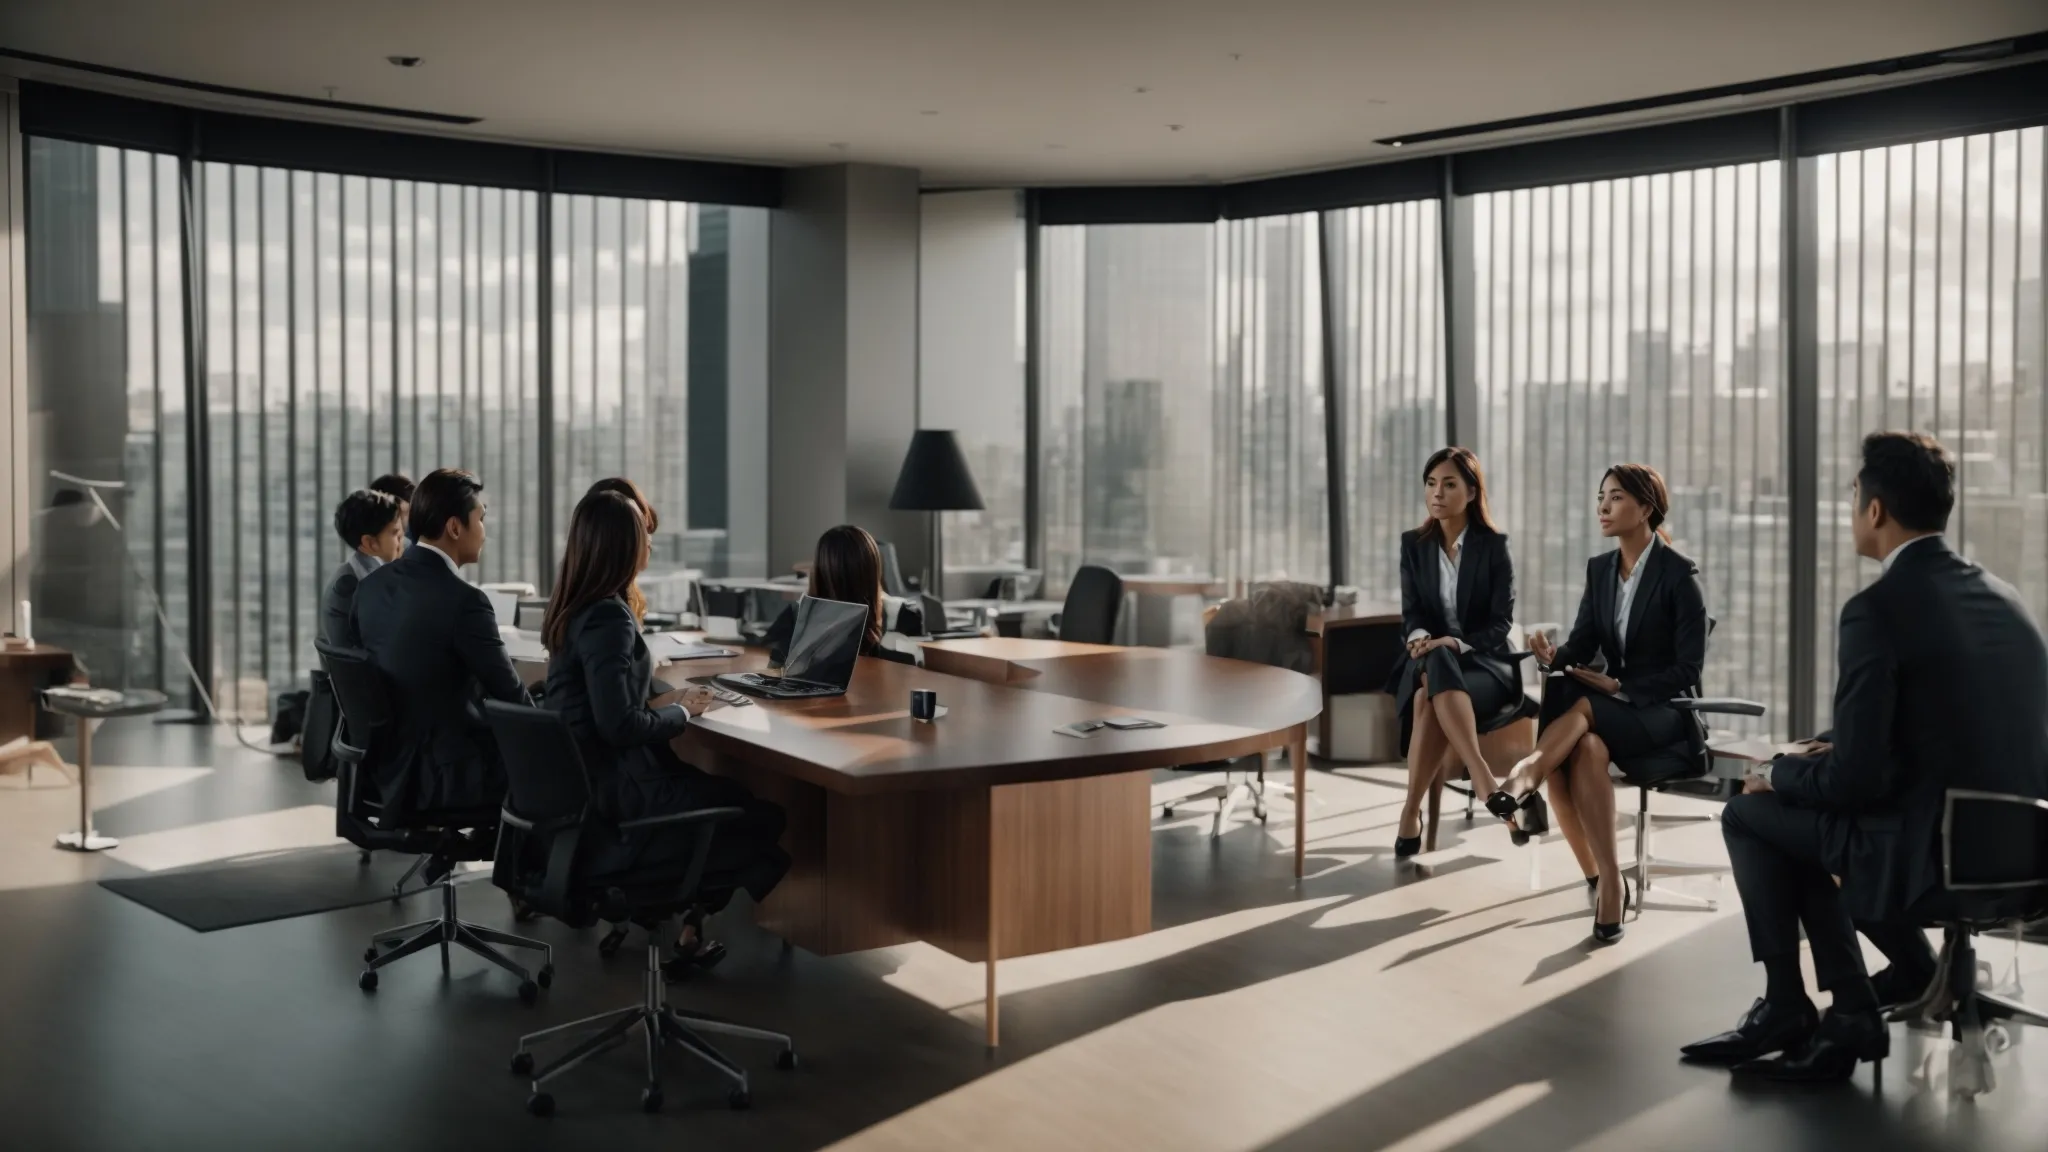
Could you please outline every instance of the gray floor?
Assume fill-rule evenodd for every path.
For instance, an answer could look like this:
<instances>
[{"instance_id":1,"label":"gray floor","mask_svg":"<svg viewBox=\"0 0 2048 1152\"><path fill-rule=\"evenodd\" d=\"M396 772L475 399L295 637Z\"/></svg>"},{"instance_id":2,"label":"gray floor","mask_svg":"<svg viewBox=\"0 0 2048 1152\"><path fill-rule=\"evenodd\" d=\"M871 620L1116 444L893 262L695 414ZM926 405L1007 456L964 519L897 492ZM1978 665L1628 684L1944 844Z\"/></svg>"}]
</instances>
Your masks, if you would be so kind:
<instances>
[{"instance_id":1,"label":"gray floor","mask_svg":"<svg viewBox=\"0 0 2048 1152\"><path fill-rule=\"evenodd\" d=\"M1005 995L1001 1054L985 1053L978 1026L899 988L872 964L790 952L731 913L717 926L733 956L714 976L677 990L680 1005L795 1033L805 1062L795 1074L772 1072L769 1052L735 1042L728 1049L757 1073L753 1111L729 1113L712 1078L671 1055L664 1115L637 1113L638 1052L620 1052L561 1083L558 1117L541 1123L523 1114L524 1087L504 1066L518 1033L632 1001L638 993L638 951L600 961L591 934L537 926L557 946L559 977L535 1008L520 1005L509 978L461 956L445 981L429 955L390 968L375 997L356 990L359 954L369 933L432 913L421 899L200 935L87 882L0 890L0 1147L52 1152L63 1149L819 1148L865 1132L867 1146L927 1147L894 1119L984 1079L1059 1058L1144 1013L1310 974L1443 920L1443 909L1407 911L1330 927L1324 904L1151 957ZM1816 1092L1741 1091L1723 1074L1677 1063L1677 1044L1728 1024L1758 988L1738 917L1721 917L1663 946L1649 940L1613 970L1555 997L1535 994L1480 1035L1442 1051L1427 1043L1429 1012L1360 1039L1395 1052L1412 1043L1419 1056L1353 1099L1285 1117L1280 1136L1237 1146L1278 1149L1439 1148L1941 1148L2040 1152L2048 1118L2048 1035L2023 1042L2001 1067L2002 1089L1974 1106L1956 1106L1910 1077L1909 1040L1900 1029L1881 1091L1866 1068L1852 1085ZM95 741L102 764L214 764L214 774L105 810L101 830L123 835L322 801L329 790L300 780L297 764L213 745L205 730L129 723ZM1155 837L1157 926L1186 927L1303 899L1264 831L1245 823L1212 844L1203 827L1177 826ZM1395 867L1380 848L1311 850L1318 863L1347 862L1307 892L1354 902L1456 875L1455 862L1426 877ZM1140 1147L1180 1110L1223 1106L1211 1099L1129 1101L1122 1132L1081 1139L1083 1146ZM1463 934L1394 962L1447 965L1432 992L1453 1015L1470 977L1449 958L1488 946ZM1241 1059L1249 1083L1267 1046L1290 1042L1235 1023L1209 1061ZM1590 959L1577 945L1499 975L1511 994ZM464 917L510 928L504 898L483 883L464 887ZM1038 1122L1026 1109L994 1109L983 1119L994 1145ZM26 836L5 814L12 797L0 789L0 828ZM1559 891L1577 881L1551 872Z\"/></svg>"}]
</instances>

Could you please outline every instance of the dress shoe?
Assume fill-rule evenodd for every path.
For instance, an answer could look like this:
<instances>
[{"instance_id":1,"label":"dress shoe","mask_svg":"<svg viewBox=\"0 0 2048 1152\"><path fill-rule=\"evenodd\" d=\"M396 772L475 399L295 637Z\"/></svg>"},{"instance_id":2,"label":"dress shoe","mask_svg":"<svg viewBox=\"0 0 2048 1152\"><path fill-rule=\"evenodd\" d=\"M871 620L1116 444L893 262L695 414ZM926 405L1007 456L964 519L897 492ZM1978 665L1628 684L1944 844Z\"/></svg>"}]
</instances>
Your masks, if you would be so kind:
<instances>
[{"instance_id":1,"label":"dress shoe","mask_svg":"<svg viewBox=\"0 0 2048 1152\"><path fill-rule=\"evenodd\" d=\"M1848 1080L1860 1062L1881 1061L1889 1052L1889 1033L1876 1009L1845 1012L1831 1009L1821 1020L1813 1035L1802 1045L1774 1058L1750 1060L1734 1067L1736 1075L1787 1083L1830 1083Z\"/></svg>"},{"instance_id":2,"label":"dress shoe","mask_svg":"<svg viewBox=\"0 0 2048 1152\"><path fill-rule=\"evenodd\" d=\"M1771 1053L1799 1047L1813 1034L1818 1024L1818 1015L1811 1002L1803 999L1796 1005L1789 1006L1758 998L1735 1029L1685 1046L1681 1050L1682 1057L1691 1062L1721 1065L1734 1065L1757 1059Z\"/></svg>"}]
</instances>

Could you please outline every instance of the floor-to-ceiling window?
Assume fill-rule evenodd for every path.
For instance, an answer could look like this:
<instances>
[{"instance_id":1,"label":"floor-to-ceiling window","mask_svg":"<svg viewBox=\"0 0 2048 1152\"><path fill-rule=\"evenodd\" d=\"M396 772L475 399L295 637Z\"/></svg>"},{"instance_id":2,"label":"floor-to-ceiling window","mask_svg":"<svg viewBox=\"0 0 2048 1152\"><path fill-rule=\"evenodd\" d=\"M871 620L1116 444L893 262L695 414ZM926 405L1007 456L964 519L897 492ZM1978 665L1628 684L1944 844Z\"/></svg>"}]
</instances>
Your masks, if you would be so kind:
<instances>
[{"instance_id":1,"label":"floor-to-ceiling window","mask_svg":"<svg viewBox=\"0 0 2048 1152\"><path fill-rule=\"evenodd\" d=\"M1127 574L1210 574L1226 582L1280 578L1322 581L1328 572L1317 217L1300 215L1197 225L1068 226L1043 228L1040 239L1041 498L1044 518L1047 587L1057 594L1077 566L1097 563Z\"/></svg>"},{"instance_id":2,"label":"floor-to-ceiling window","mask_svg":"<svg viewBox=\"0 0 2048 1152\"><path fill-rule=\"evenodd\" d=\"M177 163L168 156L46 139L28 141L29 388L27 436L31 503L29 594L36 638L73 650L96 683L170 687L183 677L177 658L190 588L186 541L184 342ZM165 634L148 599L152 587L160 592L173 630ZM94 484L89 485L50 476L53 470ZM95 494L112 519L97 512Z\"/></svg>"},{"instance_id":3,"label":"floor-to-ceiling window","mask_svg":"<svg viewBox=\"0 0 2048 1152\"><path fill-rule=\"evenodd\" d=\"M744 531L735 537L733 509L766 476L758 458L729 433L740 409L766 403L757 388L735 387L736 363L760 350L735 346L734 312L758 307L735 296L734 286L766 258L750 240L765 238L765 209L577 195L555 197L553 208L553 344L554 366L555 536L558 550L575 504L595 480L617 475L632 477L655 507L660 522L643 588L656 607L684 607L687 572L753 573L761 562Z\"/></svg>"},{"instance_id":4,"label":"floor-to-ceiling window","mask_svg":"<svg viewBox=\"0 0 2048 1152\"><path fill-rule=\"evenodd\" d=\"M483 478L491 511L491 534L477 578L545 582L538 570L536 450L539 383L536 358L537 193L206 163L195 174L201 218L211 513L214 649L221 708L230 714L261 715L268 691L300 680L310 663L320 589L345 552L330 524L342 496L390 470L420 476L437 467L465 467Z\"/></svg>"},{"instance_id":5,"label":"floor-to-ceiling window","mask_svg":"<svg viewBox=\"0 0 2048 1152\"><path fill-rule=\"evenodd\" d=\"M1828 715L1835 670L1835 628L1842 603L1877 575L1877 564L1858 561L1850 534L1850 494L1864 434L1886 428L1932 433L1947 446L1956 463L1959 500L1950 525L1950 540L1968 556L2016 585L2038 619L2048 619L2048 408L2044 401L2044 145L2044 128L2032 128L1817 157L1819 466L1819 678L1822 720Z\"/></svg>"},{"instance_id":6,"label":"floor-to-ceiling window","mask_svg":"<svg viewBox=\"0 0 2048 1152\"><path fill-rule=\"evenodd\" d=\"M1710 613L1716 618L1704 676L1706 693L1760 699L1780 718L1790 703L1788 514L1782 438L1785 396L1779 338L1779 165L1765 162L1615 180L1487 193L1473 198L1475 373L1479 403L1477 448L1488 470L1494 514L1513 539L1520 620L1569 625L1580 599L1587 556L1612 546L1599 537L1592 509L1598 481L1609 464L1631 460L1655 466L1670 485L1672 542L1700 564Z\"/></svg>"},{"instance_id":7,"label":"floor-to-ceiling window","mask_svg":"<svg viewBox=\"0 0 2048 1152\"><path fill-rule=\"evenodd\" d=\"M1398 537L1422 520L1421 470L1429 455L1444 444L1445 418L1440 213L1437 201L1411 201L1335 211L1325 215L1330 305L1334 332L1349 553L1348 582L1373 599L1399 598Z\"/></svg>"}]
</instances>

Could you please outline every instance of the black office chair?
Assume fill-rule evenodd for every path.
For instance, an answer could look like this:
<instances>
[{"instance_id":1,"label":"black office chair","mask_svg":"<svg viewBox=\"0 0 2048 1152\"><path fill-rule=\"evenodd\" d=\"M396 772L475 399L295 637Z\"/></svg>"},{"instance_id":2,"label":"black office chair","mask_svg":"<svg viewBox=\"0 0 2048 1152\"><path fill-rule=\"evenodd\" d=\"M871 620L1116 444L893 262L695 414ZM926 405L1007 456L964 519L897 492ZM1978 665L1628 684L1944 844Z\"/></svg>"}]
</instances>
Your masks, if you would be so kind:
<instances>
[{"instance_id":1,"label":"black office chair","mask_svg":"<svg viewBox=\"0 0 2048 1152\"><path fill-rule=\"evenodd\" d=\"M508 782L493 882L540 912L575 927L588 927L600 920L640 925L647 934L647 967L641 1003L522 1036L510 1066L513 1074L532 1078L528 1110L538 1117L552 1114L555 1102L542 1085L600 1052L625 1042L636 1028L644 1033L648 1075L640 1102L645 1111L656 1112L664 1105L657 1066L659 1045L673 1042L729 1080L728 1105L744 1110L751 1102L747 1073L703 1038L702 1032L780 1044L776 1068L792 1070L797 1062L791 1037L679 1011L667 1005L660 955L661 941L674 935L670 922L734 883L706 872L717 826L742 814L739 808L710 808L614 823L599 814L592 803L588 772L561 716L544 710L492 701L484 703L487 719L505 754ZM686 865L599 874L592 872L585 844L653 827L689 831L695 836ZM530 1049L541 1040L581 1037L579 1044L538 1070Z\"/></svg>"},{"instance_id":2,"label":"black office chair","mask_svg":"<svg viewBox=\"0 0 2048 1152\"><path fill-rule=\"evenodd\" d=\"M387 849L420 854L400 886L422 869L429 885L441 889L441 916L375 934L363 957L368 966L359 976L359 988L374 993L379 983L378 971L404 957L438 944L444 975L449 971L449 945L461 946L519 978L519 998L531 1005L554 976L550 945L459 920L453 872L457 863L492 859L497 815L493 810L423 811L396 818L386 812L376 771L378 745L394 721L386 683L366 651L335 647L316 639L315 647L333 688L342 719L332 745L338 767L337 834L365 851ZM544 964L533 974L493 946L542 951Z\"/></svg>"},{"instance_id":3,"label":"black office chair","mask_svg":"<svg viewBox=\"0 0 2048 1152\"><path fill-rule=\"evenodd\" d=\"M1692 696L1673 699L1670 706L1692 715L1694 723L1685 741L1643 756L1615 762L1609 771L1618 778L1639 788L1639 802L1636 823L1636 858L1633 868L1637 892L1636 915L1640 913L1655 876L1720 876L1730 871L1730 865L1690 863L1656 858L1653 851L1653 832L1658 828L1713 822L1719 815L1655 815L1651 810L1651 794L1669 791L1681 784L1700 780L1711 775L1713 760L1706 717L1716 715L1762 717L1768 709L1760 702L1734 698L1703 698L1698 685L1691 687ZM1665 890L1659 898L1711 910L1718 908L1718 899ZM1708 618L1708 634L1710 639L1718 621Z\"/></svg>"},{"instance_id":4,"label":"black office chair","mask_svg":"<svg viewBox=\"0 0 2048 1152\"><path fill-rule=\"evenodd\" d=\"M1123 582L1117 574L1102 566L1084 565L1071 578L1062 610L1051 619L1052 634L1059 639L1083 643L1116 644L1116 627L1124 599Z\"/></svg>"},{"instance_id":5,"label":"black office chair","mask_svg":"<svg viewBox=\"0 0 2048 1152\"><path fill-rule=\"evenodd\" d=\"M1950 1054L1949 1080L1951 1093L1968 1099L1996 1087L1990 1057L2010 1045L2006 1022L2048 1027L2048 1016L2012 998L1981 988L1973 935L2005 926L2019 940L2028 922L2048 915L2048 799L1968 789L1949 789L1945 796L1942 829L1943 891L1941 914L1931 921L1945 931L1935 977L1920 1000L1893 1009L1888 1020L1949 1025L1956 1044Z\"/></svg>"},{"instance_id":6,"label":"black office chair","mask_svg":"<svg viewBox=\"0 0 2048 1152\"><path fill-rule=\"evenodd\" d=\"M1227 600L1204 613L1205 650L1208 655L1269 665L1307 674L1314 672L1314 654L1307 626L1308 616L1321 607L1321 588L1311 585L1277 581L1254 589L1249 596ZM1263 824L1268 817L1267 755L1259 753L1224 761L1211 761L1173 767L1176 772L1224 773L1222 783L1157 804L1164 818L1172 819L1176 809L1191 803L1215 799L1218 803L1212 822L1211 837L1218 837L1241 800L1251 799L1255 818ZM1290 782L1279 785L1281 798L1298 802ZM1232 780L1232 774L1242 772L1242 779Z\"/></svg>"}]
</instances>

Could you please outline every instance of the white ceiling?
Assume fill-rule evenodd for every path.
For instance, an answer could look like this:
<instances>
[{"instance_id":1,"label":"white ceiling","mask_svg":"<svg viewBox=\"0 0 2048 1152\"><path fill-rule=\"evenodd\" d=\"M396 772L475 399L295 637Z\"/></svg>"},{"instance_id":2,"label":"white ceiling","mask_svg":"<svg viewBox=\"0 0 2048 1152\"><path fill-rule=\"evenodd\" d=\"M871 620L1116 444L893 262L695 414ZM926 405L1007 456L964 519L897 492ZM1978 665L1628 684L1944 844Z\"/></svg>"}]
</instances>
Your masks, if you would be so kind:
<instances>
[{"instance_id":1,"label":"white ceiling","mask_svg":"<svg viewBox=\"0 0 2048 1152\"><path fill-rule=\"evenodd\" d=\"M1184 0L257 0L8 0L0 5L0 46L215 84L483 117L463 134L555 145L786 164L859 161L919 167L928 185L1225 180L1343 165L1390 156L1376 138L1862 62L2041 31L2048 19L2039 0ZM0 60L9 71L61 80L64 74ZM394 53L425 58L409 71L385 62Z\"/></svg>"}]
</instances>

